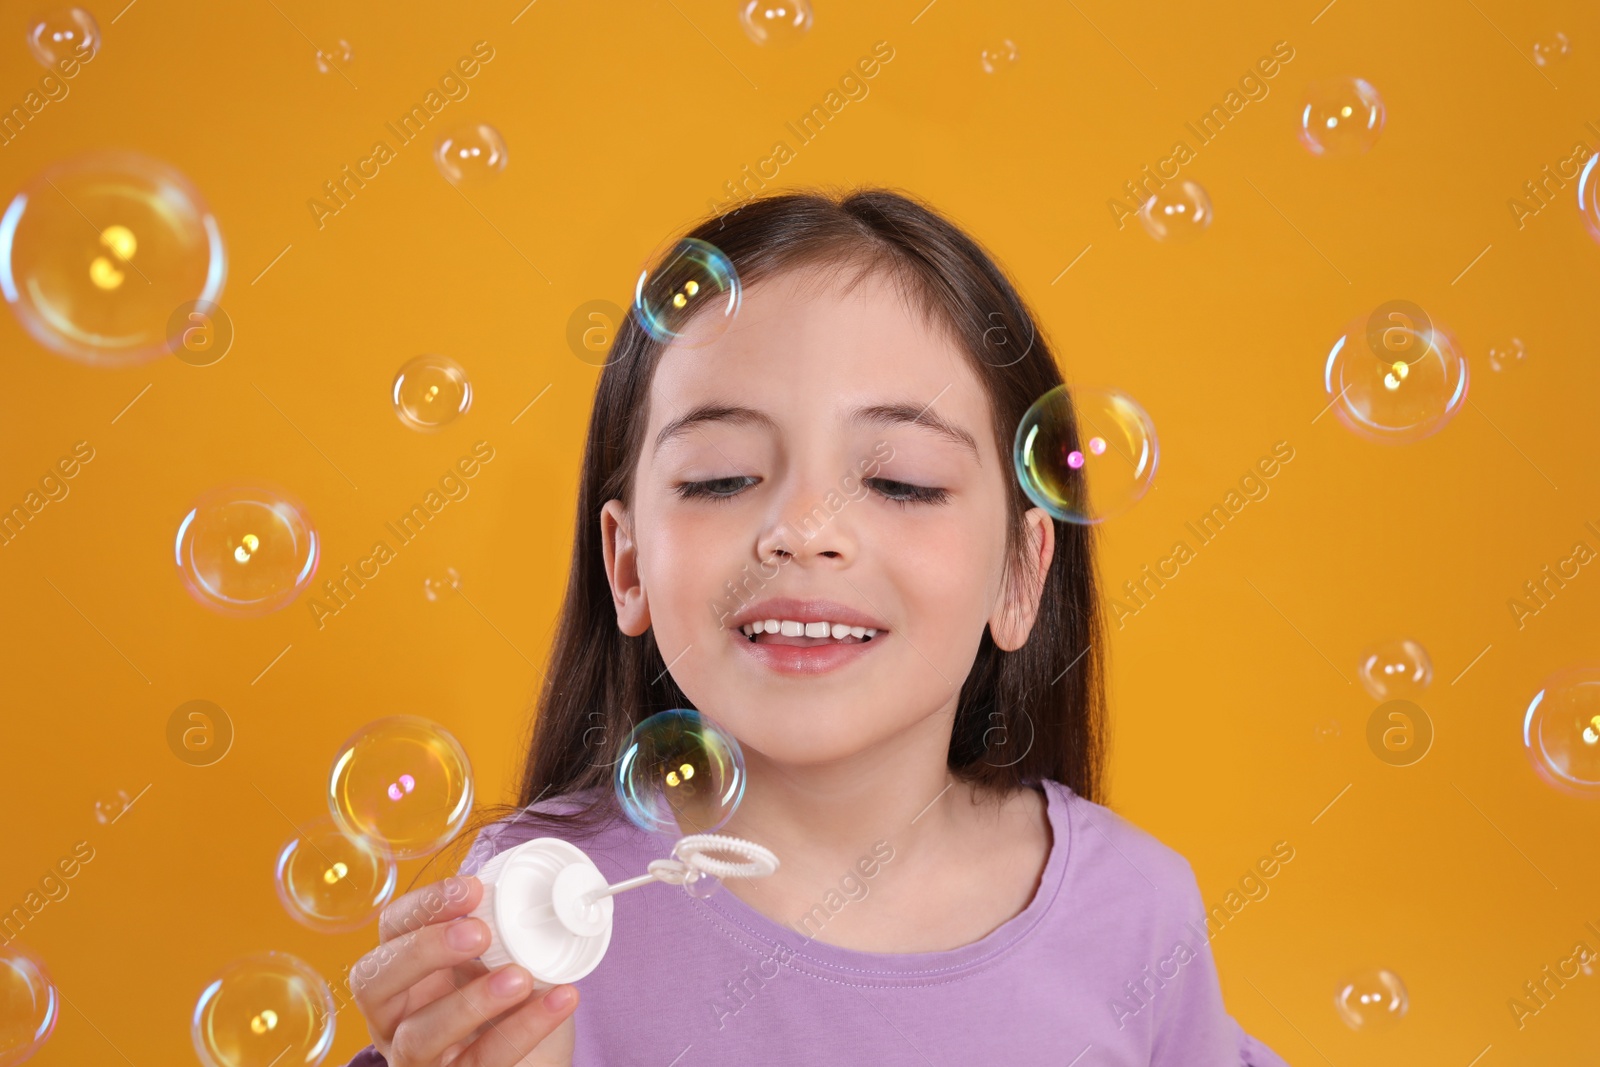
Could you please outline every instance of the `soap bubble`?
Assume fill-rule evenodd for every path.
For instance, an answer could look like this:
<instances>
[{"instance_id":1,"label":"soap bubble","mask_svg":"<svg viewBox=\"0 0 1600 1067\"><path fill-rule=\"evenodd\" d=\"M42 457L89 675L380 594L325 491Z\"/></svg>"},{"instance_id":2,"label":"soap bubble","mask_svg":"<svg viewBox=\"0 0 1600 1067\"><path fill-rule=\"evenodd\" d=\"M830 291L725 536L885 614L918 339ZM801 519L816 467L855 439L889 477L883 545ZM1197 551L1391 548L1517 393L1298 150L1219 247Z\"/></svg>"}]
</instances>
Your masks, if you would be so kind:
<instances>
[{"instance_id":1,"label":"soap bubble","mask_svg":"<svg viewBox=\"0 0 1600 1067\"><path fill-rule=\"evenodd\" d=\"M1383 969L1365 970L1342 983L1335 993L1335 1006L1342 1021L1353 1030L1372 1029L1394 1023L1407 1012L1409 1004L1407 991L1399 977L1391 971Z\"/></svg>"},{"instance_id":2,"label":"soap bubble","mask_svg":"<svg viewBox=\"0 0 1600 1067\"><path fill-rule=\"evenodd\" d=\"M1431 321L1423 310L1405 301L1392 301L1380 307L1370 318L1354 320L1332 345L1325 368L1324 386L1339 420L1360 436L1387 443L1415 442L1436 433L1463 408L1468 387L1468 367L1448 333Z\"/></svg>"},{"instance_id":3,"label":"soap bubble","mask_svg":"<svg viewBox=\"0 0 1600 1067\"><path fill-rule=\"evenodd\" d=\"M318 49L316 53L316 63L320 72L327 73L338 71L352 60L353 56L352 48L349 42L340 38L331 49Z\"/></svg>"},{"instance_id":4,"label":"soap bubble","mask_svg":"<svg viewBox=\"0 0 1600 1067\"><path fill-rule=\"evenodd\" d=\"M28 31L27 44L30 51L40 64L55 71L62 60L81 60L97 53L101 42L100 30L94 17L82 8L73 7L56 9L34 20Z\"/></svg>"},{"instance_id":5,"label":"soap bubble","mask_svg":"<svg viewBox=\"0 0 1600 1067\"><path fill-rule=\"evenodd\" d=\"M465 370L455 361L440 355L429 354L417 357L404 364L395 377L392 388L392 398L396 414L405 425L416 430L427 431L439 429L469 409L472 399L472 387Z\"/></svg>"},{"instance_id":6,"label":"soap bubble","mask_svg":"<svg viewBox=\"0 0 1600 1067\"><path fill-rule=\"evenodd\" d=\"M174 308L190 300L216 301L227 273L219 226L185 177L156 160L126 153L95 153L47 168L15 195L0 220L0 290L25 329L38 341L62 355L95 365L127 367L168 353L167 321Z\"/></svg>"},{"instance_id":7,"label":"soap bubble","mask_svg":"<svg viewBox=\"0 0 1600 1067\"><path fill-rule=\"evenodd\" d=\"M1212 223L1213 213L1210 199L1204 188L1194 181L1186 179L1166 185L1140 205L1139 217L1147 232L1158 241L1170 243L1187 242L1196 237Z\"/></svg>"},{"instance_id":8,"label":"soap bubble","mask_svg":"<svg viewBox=\"0 0 1600 1067\"><path fill-rule=\"evenodd\" d=\"M1051 389L1028 409L1018 426L1014 441L1014 469L1028 497L1059 520L1081 524L1095 524L1125 512L1143 497L1153 483L1158 460L1158 442L1152 420L1138 403L1118 390L1080 386L1070 391L1063 385Z\"/></svg>"},{"instance_id":9,"label":"soap bubble","mask_svg":"<svg viewBox=\"0 0 1600 1067\"><path fill-rule=\"evenodd\" d=\"M984 72L992 74L1010 69L1018 62L1020 53L1015 42L1008 38L983 48L980 53L980 62Z\"/></svg>"},{"instance_id":10,"label":"soap bubble","mask_svg":"<svg viewBox=\"0 0 1600 1067\"><path fill-rule=\"evenodd\" d=\"M698 347L723 334L739 310L743 290L733 264L719 249L704 240L687 238L677 241L666 254L650 259L651 266L639 272L632 311L637 322L652 338L663 344L675 343L681 347Z\"/></svg>"},{"instance_id":11,"label":"soap bubble","mask_svg":"<svg viewBox=\"0 0 1600 1067\"><path fill-rule=\"evenodd\" d=\"M1397 638L1380 641L1364 649L1360 656L1358 671L1361 684L1373 698L1382 701L1400 698L1412 698L1420 694L1433 678L1431 659L1423 646L1414 640Z\"/></svg>"},{"instance_id":12,"label":"soap bubble","mask_svg":"<svg viewBox=\"0 0 1600 1067\"><path fill-rule=\"evenodd\" d=\"M1557 31L1535 41L1531 49L1534 62L1541 67L1548 67L1565 59L1570 52L1570 41L1564 32Z\"/></svg>"},{"instance_id":13,"label":"soap bubble","mask_svg":"<svg viewBox=\"0 0 1600 1067\"><path fill-rule=\"evenodd\" d=\"M501 133L494 127L484 123L475 123L457 127L446 134L436 143L434 154L436 166L449 181L456 184L473 184L495 176L505 169L507 162L507 147Z\"/></svg>"},{"instance_id":14,"label":"soap bubble","mask_svg":"<svg viewBox=\"0 0 1600 1067\"><path fill-rule=\"evenodd\" d=\"M133 799L126 790L119 789L94 802L93 811L96 821L102 825L110 825L117 821L125 811L132 807Z\"/></svg>"},{"instance_id":15,"label":"soap bubble","mask_svg":"<svg viewBox=\"0 0 1600 1067\"><path fill-rule=\"evenodd\" d=\"M219 613L243 617L260 616L285 607L311 582L320 559L319 539L301 506L281 490L263 485L237 485L211 490L200 497L179 522L176 538L176 562L185 587L199 603Z\"/></svg>"},{"instance_id":16,"label":"soap bubble","mask_svg":"<svg viewBox=\"0 0 1600 1067\"><path fill-rule=\"evenodd\" d=\"M344 743L335 758L330 775L329 804L335 823L347 835L372 839L402 861L426 857L450 841L468 820L473 798L472 768L466 753L454 736L437 723L417 716L400 715L380 719L361 728Z\"/></svg>"},{"instance_id":17,"label":"soap bubble","mask_svg":"<svg viewBox=\"0 0 1600 1067\"><path fill-rule=\"evenodd\" d=\"M690 896L700 899L707 899L712 896L721 885L721 880L715 876L696 870L691 869L684 883L684 888Z\"/></svg>"},{"instance_id":18,"label":"soap bubble","mask_svg":"<svg viewBox=\"0 0 1600 1067\"><path fill-rule=\"evenodd\" d=\"M59 995L42 962L15 943L0 946L0 1067L12 1067L29 1059L52 1034L59 1014Z\"/></svg>"},{"instance_id":19,"label":"soap bubble","mask_svg":"<svg viewBox=\"0 0 1600 1067\"><path fill-rule=\"evenodd\" d=\"M314 1067L325 1058L334 1040L336 1006L329 986L310 965L291 954L273 951L241 958L222 969L199 995L191 1021L191 1036L196 1053L205 1067L267 1067L290 1064Z\"/></svg>"},{"instance_id":20,"label":"soap bubble","mask_svg":"<svg viewBox=\"0 0 1600 1067\"><path fill-rule=\"evenodd\" d=\"M1532 699L1524 716L1523 741L1526 752L1536 771L1547 783L1567 793L1589 796L1600 796L1600 667L1590 665L1565 669L1549 677Z\"/></svg>"},{"instance_id":21,"label":"soap bubble","mask_svg":"<svg viewBox=\"0 0 1600 1067\"><path fill-rule=\"evenodd\" d=\"M1313 735L1318 742L1328 742L1338 738L1343 731L1338 719L1327 719L1316 724L1313 729Z\"/></svg>"},{"instance_id":22,"label":"soap bubble","mask_svg":"<svg viewBox=\"0 0 1600 1067\"><path fill-rule=\"evenodd\" d=\"M274 871L278 897L292 918L315 930L332 933L355 930L374 920L393 894L397 881L397 866L390 855L370 839L348 837L326 816L303 828L280 849Z\"/></svg>"},{"instance_id":23,"label":"soap bubble","mask_svg":"<svg viewBox=\"0 0 1600 1067\"><path fill-rule=\"evenodd\" d=\"M739 20L746 33L755 44L771 47L789 47L804 37L812 25L813 13L809 0L746 0L739 10Z\"/></svg>"},{"instance_id":24,"label":"soap bubble","mask_svg":"<svg viewBox=\"0 0 1600 1067\"><path fill-rule=\"evenodd\" d=\"M431 602L441 599L445 594L446 590L460 590L462 583L461 576L454 567L446 567L442 576L429 576L424 579L424 596Z\"/></svg>"},{"instance_id":25,"label":"soap bubble","mask_svg":"<svg viewBox=\"0 0 1600 1067\"><path fill-rule=\"evenodd\" d=\"M1526 359L1526 350L1524 344L1519 338L1513 337L1509 342L1491 347L1488 352L1488 359L1492 370L1497 372L1520 367Z\"/></svg>"},{"instance_id":26,"label":"soap bubble","mask_svg":"<svg viewBox=\"0 0 1600 1067\"><path fill-rule=\"evenodd\" d=\"M1347 77L1315 82L1308 86L1302 104L1299 136L1306 148L1317 156L1349 156L1367 152L1374 146L1383 128L1386 113L1382 98L1374 87L1363 79Z\"/></svg>"},{"instance_id":27,"label":"soap bubble","mask_svg":"<svg viewBox=\"0 0 1600 1067\"><path fill-rule=\"evenodd\" d=\"M709 833L723 826L736 809L745 789L745 762L738 742L713 721L695 710L677 709L653 714L631 729L616 769L615 788L624 813L633 823L648 832L674 834Z\"/></svg>"}]
</instances>

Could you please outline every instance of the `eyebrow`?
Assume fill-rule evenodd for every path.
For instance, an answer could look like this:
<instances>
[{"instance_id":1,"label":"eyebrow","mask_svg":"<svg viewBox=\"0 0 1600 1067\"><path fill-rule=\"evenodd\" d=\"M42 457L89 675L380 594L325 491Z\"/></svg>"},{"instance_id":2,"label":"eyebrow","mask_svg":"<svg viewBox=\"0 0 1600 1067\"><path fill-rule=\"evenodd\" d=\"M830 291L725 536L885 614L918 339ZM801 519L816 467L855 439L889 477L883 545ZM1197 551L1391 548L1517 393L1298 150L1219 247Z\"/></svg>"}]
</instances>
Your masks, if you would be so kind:
<instances>
[{"instance_id":1,"label":"eyebrow","mask_svg":"<svg viewBox=\"0 0 1600 1067\"><path fill-rule=\"evenodd\" d=\"M887 427L902 425L919 427L968 451L981 466L981 456L975 439L969 432L923 406L910 401L865 406L852 413L848 421L855 425ZM658 434L654 446L657 451L670 441L704 424L721 423L758 428L776 432L779 428L776 420L765 412L752 408L716 402L711 402L697 407L666 424Z\"/></svg>"}]
</instances>

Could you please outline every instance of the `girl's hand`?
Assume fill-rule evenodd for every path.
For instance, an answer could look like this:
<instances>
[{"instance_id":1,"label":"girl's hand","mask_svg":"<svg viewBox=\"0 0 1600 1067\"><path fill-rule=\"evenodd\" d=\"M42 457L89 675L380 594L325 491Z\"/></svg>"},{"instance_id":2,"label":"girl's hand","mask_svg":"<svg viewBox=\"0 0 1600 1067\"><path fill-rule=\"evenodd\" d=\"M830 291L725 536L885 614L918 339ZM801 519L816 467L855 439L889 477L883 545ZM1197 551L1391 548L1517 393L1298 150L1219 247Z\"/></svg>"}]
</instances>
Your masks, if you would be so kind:
<instances>
[{"instance_id":1,"label":"girl's hand","mask_svg":"<svg viewBox=\"0 0 1600 1067\"><path fill-rule=\"evenodd\" d=\"M449 878L396 898L382 912L379 926L380 944L351 967L351 985L357 1007L365 1018L375 1046L391 1067L513 1067L571 1067L575 1034L572 1016L578 999L575 987L565 984L529 1000L533 980L527 970L513 963L491 972L475 957L489 945L489 929L480 919L465 917L482 898L482 884L471 876Z\"/></svg>"}]
</instances>

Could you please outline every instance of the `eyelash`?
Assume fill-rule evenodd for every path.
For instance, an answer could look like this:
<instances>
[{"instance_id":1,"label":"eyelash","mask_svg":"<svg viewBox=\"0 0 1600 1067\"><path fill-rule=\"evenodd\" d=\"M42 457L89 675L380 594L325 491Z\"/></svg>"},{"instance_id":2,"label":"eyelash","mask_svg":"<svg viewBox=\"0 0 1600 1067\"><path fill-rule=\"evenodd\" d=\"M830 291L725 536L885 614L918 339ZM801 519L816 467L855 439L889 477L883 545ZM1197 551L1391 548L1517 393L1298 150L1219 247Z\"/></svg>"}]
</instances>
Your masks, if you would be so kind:
<instances>
[{"instance_id":1,"label":"eyelash","mask_svg":"<svg viewBox=\"0 0 1600 1067\"><path fill-rule=\"evenodd\" d=\"M870 485L874 483L886 486L899 487L904 493L897 496L878 490L885 500L899 505L902 509L914 503L944 504L950 497L949 491L941 488L923 487L888 479L873 478L861 480L863 484ZM746 475L729 477L698 482L681 483L676 490L681 499L705 499L713 501L731 500L737 493L714 493L709 487L721 484L751 480Z\"/></svg>"}]
</instances>

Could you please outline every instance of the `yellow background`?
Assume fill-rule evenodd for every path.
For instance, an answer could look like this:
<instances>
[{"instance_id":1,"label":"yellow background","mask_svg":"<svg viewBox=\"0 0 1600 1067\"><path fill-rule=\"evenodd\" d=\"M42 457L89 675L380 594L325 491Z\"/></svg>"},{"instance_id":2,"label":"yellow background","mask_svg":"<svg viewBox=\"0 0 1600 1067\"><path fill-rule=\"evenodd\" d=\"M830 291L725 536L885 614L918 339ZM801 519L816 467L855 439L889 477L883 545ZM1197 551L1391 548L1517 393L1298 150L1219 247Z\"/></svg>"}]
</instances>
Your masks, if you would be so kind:
<instances>
[{"instance_id":1,"label":"yellow background","mask_svg":"<svg viewBox=\"0 0 1600 1067\"><path fill-rule=\"evenodd\" d=\"M1504 0L1224 4L818 3L814 31L792 51L759 49L739 29L734 0L599 4L524 2L391 5L268 0L96 7L103 51L0 157L5 197L48 163L95 147L130 147L190 176L219 218L231 261L223 299L239 338L218 365L91 369L48 352L0 314L5 507L83 438L98 455L0 557L5 616L0 905L9 910L80 839L98 854L23 935L71 1001L38 1064L191 1062L187 1018L209 976L244 952L287 949L335 979L375 934L318 935L290 921L272 892L272 860L295 822L317 816L333 751L360 724L407 712L446 723L473 756L481 798L505 800L568 564L579 451L597 371L567 349L567 316L589 299L625 302L640 259L784 138L797 152L773 185L883 183L922 195L989 246L1040 313L1070 381L1121 387L1148 408L1162 436L1157 491L1107 529L1104 576L1114 588L1157 559L1278 440L1296 449L1270 488L1113 637L1113 806L1189 858L1212 904L1281 839L1296 855L1213 943L1230 1012L1292 1063L1548 1065L1593 1062L1600 976L1575 979L1519 1032L1506 1002L1600 921L1596 802L1558 794L1535 778L1519 742L1520 715L1545 675L1595 654L1600 582L1591 565L1519 631L1505 602L1600 522L1593 308L1600 247L1584 231L1572 189L1518 230L1506 200L1600 125L1600 18L1586 5ZM456 502L319 633L304 602L253 622L210 615L183 592L170 559L175 523L201 490L252 477L273 479L301 497L323 539L322 578L353 562L478 439L497 452ZM1344 323L1396 297L1419 302L1456 335L1471 365L1470 404L1433 439L1399 448L1359 440L1322 410L1322 359ZM427 142L410 145L319 231L305 203L482 39L496 54L441 118L491 121L509 144L509 168L467 202L434 171ZM1105 201L1171 144L1279 40L1296 56L1183 173L1210 190L1216 222L1194 245L1169 247L1113 222ZM1363 741L1373 702L1354 681L1358 651L1387 635L1414 636L1433 654L1434 750L1408 769L1381 764ZM1295 139L1297 99L1313 77L1363 75L1385 95L1389 121L1375 150L1351 161L1313 159ZM430 351L465 365L477 391L471 412L437 436L404 429L386 395L399 364ZM1384 1034L1349 1032L1332 1010L1337 980L1373 964L1394 969L1411 991L1409 1017ZM167 715L196 697L217 701L237 724L233 751L213 768L184 766L165 747ZM799 148L784 124L810 109L881 39L896 54L814 142ZM41 75L22 43L28 9L7 3L0 27L0 102L16 103ZM1558 29L1573 41L1567 62L1542 74L1526 57L1533 40ZM359 1017L343 1012L330 1063L342 1063L368 1040ZM1494 374L1485 353L1515 334L1529 347L1524 367ZM317 72L313 48L351 41L347 78ZM113 826L94 821L96 800L150 788ZM464 595L428 602L423 578L457 567ZM986 76L979 51L1015 40L1015 68Z\"/></svg>"}]
</instances>

